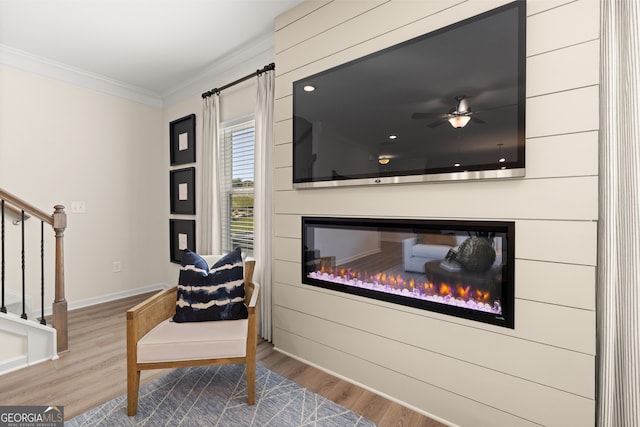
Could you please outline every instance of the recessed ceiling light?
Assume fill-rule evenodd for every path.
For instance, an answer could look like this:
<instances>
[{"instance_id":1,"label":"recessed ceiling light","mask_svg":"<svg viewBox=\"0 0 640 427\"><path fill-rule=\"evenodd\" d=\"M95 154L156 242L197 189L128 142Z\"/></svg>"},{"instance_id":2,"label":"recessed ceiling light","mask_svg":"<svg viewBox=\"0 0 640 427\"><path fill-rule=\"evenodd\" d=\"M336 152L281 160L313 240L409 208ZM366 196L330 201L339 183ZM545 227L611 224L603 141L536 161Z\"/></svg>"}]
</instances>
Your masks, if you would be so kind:
<instances>
[{"instance_id":1,"label":"recessed ceiling light","mask_svg":"<svg viewBox=\"0 0 640 427\"><path fill-rule=\"evenodd\" d=\"M502 157L499 159L500 164L501 163L502 163L506 162L506 158Z\"/></svg>"},{"instance_id":2,"label":"recessed ceiling light","mask_svg":"<svg viewBox=\"0 0 640 427\"><path fill-rule=\"evenodd\" d=\"M459 167L462 165L459 163L454 163L454 167Z\"/></svg>"},{"instance_id":3,"label":"recessed ceiling light","mask_svg":"<svg viewBox=\"0 0 640 427\"><path fill-rule=\"evenodd\" d=\"M389 134L389 139L392 140L393 140L397 139L397 135L393 134L391 134L390 136Z\"/></svg>"},{"instance_id":4,"label":"recessed ceiling light","mask_svg":"<svg viewBox=\"0 0 640 427\"><path fill-rule=\"evenodd\" d=\"M316 88L315 86L309 85L305 85L303 88L303 90L307 92L311 92L315 90Z\"/></svg>"}]
</instances>

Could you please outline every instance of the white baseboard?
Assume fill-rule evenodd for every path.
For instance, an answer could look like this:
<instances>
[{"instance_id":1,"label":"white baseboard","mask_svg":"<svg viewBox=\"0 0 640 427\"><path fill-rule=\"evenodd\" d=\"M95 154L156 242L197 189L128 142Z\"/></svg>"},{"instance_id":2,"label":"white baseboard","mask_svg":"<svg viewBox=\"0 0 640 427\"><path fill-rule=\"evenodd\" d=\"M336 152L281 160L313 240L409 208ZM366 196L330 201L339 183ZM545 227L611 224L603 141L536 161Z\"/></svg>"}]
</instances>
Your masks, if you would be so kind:
<instances>
[{"instance_id":1,"label":"white baseboard","mask_svg":"<svg viewBox=\"0 0 640 427\"><path fill-rule=\"evenodd\" d=\"M166 290L173 286L165 283L159 283L142 287L96 297L70 302L68 304L68 310L73 310L83 308L116 300L155 291ZM45 308L45 316L52 315L52 307L50 306Z\"/></svg>"},{"instance_id":2,"label":"white baseboard","mask_svg":"<svg viewBox=\"0 0 640 427\"><path fill-rule=\"evenodd\" d=\"M20 355L0 362L0 375L15 371L22 368L27 366L28 364L26 355Z\"/></svg>"},{"instance_id":3,"label":"white baseboard","mask_svg":"<svg viewBox=\"0 0 640 427\"><path fill-rule=\"evenodd\" d=\"M51 360L55 360L59 358L58 354L52 357L29 362L26 355L20 355L20 356L0 362L0 376L31 366L44 362Z\"/></svg>"}]
</instances>

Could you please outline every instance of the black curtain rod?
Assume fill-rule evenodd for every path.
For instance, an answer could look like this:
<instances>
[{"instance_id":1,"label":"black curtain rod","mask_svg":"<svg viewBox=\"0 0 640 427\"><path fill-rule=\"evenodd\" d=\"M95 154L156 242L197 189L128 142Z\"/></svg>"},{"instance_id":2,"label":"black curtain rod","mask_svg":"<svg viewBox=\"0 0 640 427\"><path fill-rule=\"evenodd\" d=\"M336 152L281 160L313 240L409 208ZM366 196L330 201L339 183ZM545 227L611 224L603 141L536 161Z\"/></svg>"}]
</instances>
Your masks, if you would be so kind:
<instances>
[{"instance_id":1,"label":"black curtain rod","mask_svg":"<svg viewBox=\"0 0 640 427\"><path fill-rule=\"evenodd\" d=\"M265 66L261 69L259 69L255 72L247 75L241 78L223 86L219 88L215 88L209 91L202 93L202 97L203 99L212 95L217 94L219 95L221 91L228 88L245 81L255 76L260 76L261 74L275 69L275 63L272 63Z\"/></svg>"}]
</instances>

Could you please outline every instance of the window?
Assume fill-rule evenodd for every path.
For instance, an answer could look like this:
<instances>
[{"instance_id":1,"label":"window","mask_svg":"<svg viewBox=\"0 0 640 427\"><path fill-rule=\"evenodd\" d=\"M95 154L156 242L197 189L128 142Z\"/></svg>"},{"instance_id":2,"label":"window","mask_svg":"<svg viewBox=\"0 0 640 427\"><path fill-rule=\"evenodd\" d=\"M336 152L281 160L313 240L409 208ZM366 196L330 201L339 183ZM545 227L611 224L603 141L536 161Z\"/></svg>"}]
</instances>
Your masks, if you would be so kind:
<instances>
[{"instance_id":1,"label":"window","mask_svg":"<svg viewBox=\"0 0 640 427\"><path fill-rule=\"evenodd\" d=\"M228 251L240 246L246 255L253 255L254 221L254 156L255 122L251 120L237 124L221 126L221 141L223 168L221 187L221 200L223 215L222 231L223 237L223 250Z\"/></svg>"}]
</instances>

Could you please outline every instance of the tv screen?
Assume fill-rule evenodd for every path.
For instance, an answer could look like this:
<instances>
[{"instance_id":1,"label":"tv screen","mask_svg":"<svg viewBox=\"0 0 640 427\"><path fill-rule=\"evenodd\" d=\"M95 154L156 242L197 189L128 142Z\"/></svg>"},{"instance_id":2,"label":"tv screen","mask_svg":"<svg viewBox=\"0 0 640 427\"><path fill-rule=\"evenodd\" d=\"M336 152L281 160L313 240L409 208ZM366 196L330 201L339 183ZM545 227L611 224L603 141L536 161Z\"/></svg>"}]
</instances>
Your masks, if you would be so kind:
<instances>
[{"instance_id":1,"label":"tv screen","mask_svg":"<svg viewBox=\"0 0 640 427\"><path fill-rule=\"evenodd\" d=\"M525 65L526 5L524 1L517 1L317 74L293 82L293 188L448 180L522 177L525 172Z\"/></svg>"}]
</instances>

